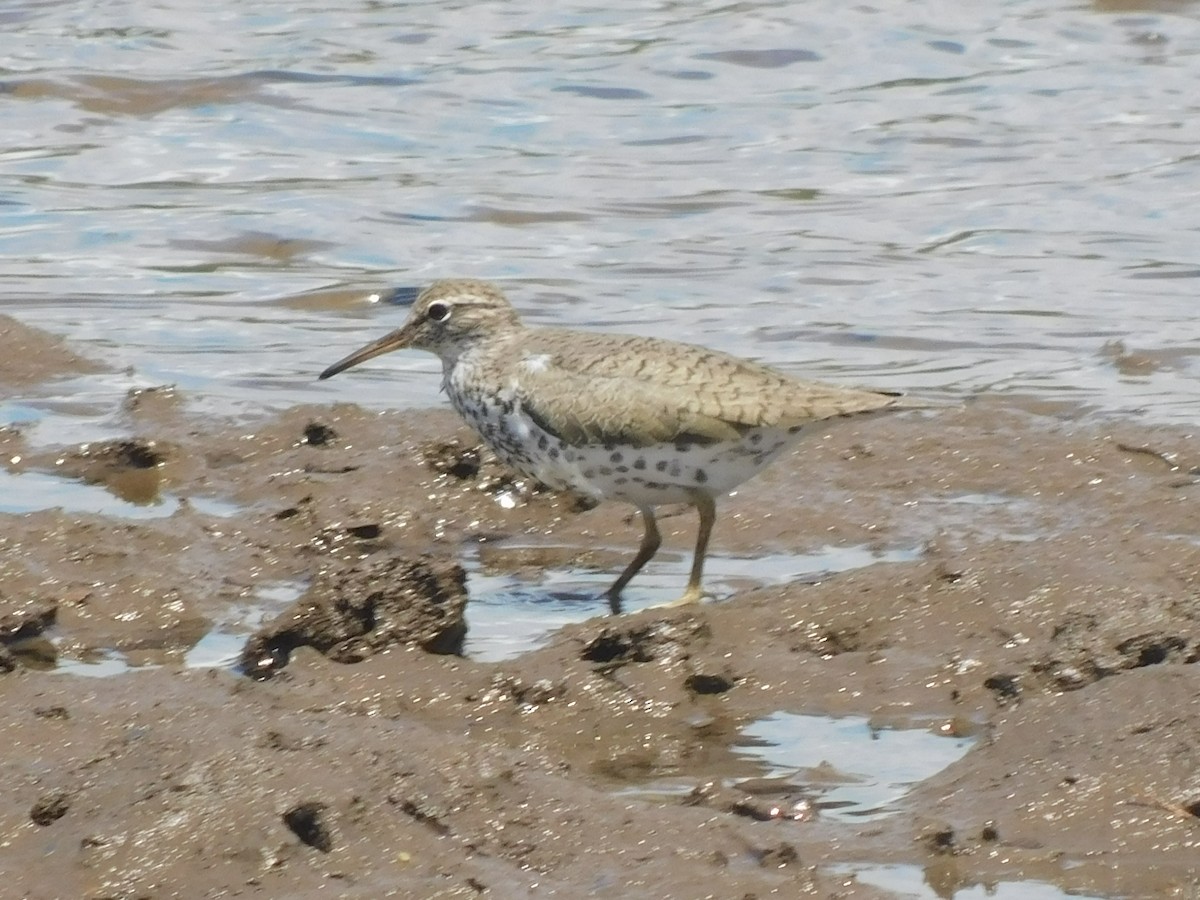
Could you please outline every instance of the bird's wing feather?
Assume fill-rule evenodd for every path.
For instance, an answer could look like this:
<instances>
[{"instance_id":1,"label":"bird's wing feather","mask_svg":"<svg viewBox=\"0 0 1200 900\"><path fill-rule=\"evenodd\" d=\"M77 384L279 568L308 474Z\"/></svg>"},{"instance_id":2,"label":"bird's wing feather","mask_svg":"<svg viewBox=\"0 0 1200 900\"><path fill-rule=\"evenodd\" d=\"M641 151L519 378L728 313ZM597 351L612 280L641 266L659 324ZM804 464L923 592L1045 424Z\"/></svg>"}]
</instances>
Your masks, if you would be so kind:
<instances>
[{"instance_id":1,"label":"bird's wing feather","mask_svg":"<svg viewBox=\"0 0 1200 900\"><path fill-rule=\"evenodd\" d=\"M790 428L825 419L882 409L897 402L895 396L797 380L737 357L699 347L647 338L599 333L571 333L570 351L562 351L564 340L550 330L528 332L521 352L529 362L521 376L523 407L544 428L573 445L613 442L643 446L651 443L684 441L702 443L733 439L746 430L763 427Z\"/></svg>"}]
</instances>

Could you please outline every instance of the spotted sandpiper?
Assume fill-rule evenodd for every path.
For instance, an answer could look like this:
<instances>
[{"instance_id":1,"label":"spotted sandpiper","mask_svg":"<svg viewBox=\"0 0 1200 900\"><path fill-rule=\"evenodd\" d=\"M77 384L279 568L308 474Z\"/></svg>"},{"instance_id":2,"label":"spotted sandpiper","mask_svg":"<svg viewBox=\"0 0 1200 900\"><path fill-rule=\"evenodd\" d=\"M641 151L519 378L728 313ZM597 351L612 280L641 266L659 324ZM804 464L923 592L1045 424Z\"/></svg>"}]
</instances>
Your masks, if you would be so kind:
<instances>
[{"instance_id":1,"label":"spotted sandpiper","mask_svg":"<svg viewBox=\"0 0 1200 900\"><path fill-rule=\"evenodd\" d=\"M691 504L699 511L699 528L689 580L679 603L696 602L703 596L702 575L708 542L716 518L715 500L759 471L813 424L898 406L897 395L797 380L750 361L698 346L650 337L526 326L500 290L483 280L438 280L419 294L403 326L354 352L320 373L322 380L388 351L406 348L424 349L442 358L443 388L456 409L503 462L551 487L634 504L643 516L644 534L635 557L605 593L614 614L620 611L620 593L657 551L661 542L653 507L669 503Z\"/></svg>"}]
</instances>

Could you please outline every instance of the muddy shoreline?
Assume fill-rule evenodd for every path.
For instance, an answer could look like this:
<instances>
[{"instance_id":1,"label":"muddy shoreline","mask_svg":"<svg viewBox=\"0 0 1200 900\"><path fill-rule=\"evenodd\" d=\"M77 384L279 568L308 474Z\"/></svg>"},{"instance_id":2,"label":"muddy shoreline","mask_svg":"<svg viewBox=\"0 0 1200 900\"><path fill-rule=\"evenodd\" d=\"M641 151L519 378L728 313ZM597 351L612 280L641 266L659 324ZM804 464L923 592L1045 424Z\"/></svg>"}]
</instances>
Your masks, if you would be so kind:
<instances>
[{"instance_id":1,"label":"muddy shoreline","mask_svg":"<svg viewBox=\"0 0 1200 900\"><path fill-rule=\"evenodd\" d=\"M40 447L18 425L0 429L7 484L48 477L103 490L116 513L45 510L0 515L0 658L5 777L0 788L0 862L12 896L29 897L639 897L892 896L854 874L873 866L916 867L931 896L970 886L1039 881L1076 894L1187 897L1200 888L1200 698L1192 666L1200 657L1200 444L1193 433L1001 398L841 425L801 445L723 504L713 549L750 556L843 547L912 550L907 561L881 562L814 579L746 588L692 609L653 608L609 618L599 594L640 534L625 507L587 505L528 483L494 463L448 410L376 413L349 404L297 407L250 425L193 418L182 393L166 387L131 393L120 412L128 437L84 445ZM865 717L878 729L920 728L973 740L966 755L913 787L887 813L848 820L824 808L817 778L751 779L733 750L745 725L778 713ZM568 562L596 584L595 610L533 649L495 663L457 655L455 616L472 609L457 568L469 547L488 571L529 574ZM7 339L30 349L0 362L0 385L22 397L47 378L96 366L52 338L5 319ZM263 589L292 584L295 593L269 608L242 668L189 665L189 652L234 610L265 606ZM686 553L694 536L694 515L664 517L665 545ZM65 664L119 658L120 674L86 678ZM667 781L677 790L656 798L637 791Z\"/></svg>"}]
</instances>

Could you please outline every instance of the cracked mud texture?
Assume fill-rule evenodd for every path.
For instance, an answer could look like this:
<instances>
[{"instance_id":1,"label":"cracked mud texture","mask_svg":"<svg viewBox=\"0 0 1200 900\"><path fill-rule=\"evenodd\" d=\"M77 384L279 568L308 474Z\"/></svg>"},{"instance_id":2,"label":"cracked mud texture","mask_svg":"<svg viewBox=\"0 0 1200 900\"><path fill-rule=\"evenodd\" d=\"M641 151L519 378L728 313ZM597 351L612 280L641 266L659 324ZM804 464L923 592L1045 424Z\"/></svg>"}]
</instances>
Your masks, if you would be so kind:
<instances>
[{"instance_id":1,"label":"cracked mud texture","mask_svg":"<svg viewBox=\"0 0 1200 900\"><path fill-rule=\"evenodd\" d=\"M640 537L628 509L546 492L499 467L447 411L374 414L351 405L294 408L250 426L191 418L186 397L168 387L135 392L120 411L129 433L80 446L40 446L15 426L0 430L0 449L10 472L47 472L108 484L114 496L173 504L169 516L131 519L50 510L5 517L0 535L0 680L4 778L0 780L0 865L11 897L887 897L844 872L845 864L915 864L943 897L969 885L1037 879L1073 892L1130 897L1192 897L1200 887L1200 694L1194 662L1200 657L1200 444L1187 430L1082 418L1072 410L1003 398L844 425L814 436L722 504L713 550L743 554L812 552L831 545L921 549L914 561L874 565L810 582L757 587L703 605L609 617L599 595ZM823 815L818 797L789 779L730 779L739 728L776 711L866 716L880 729L930 721L939 733L977 736L966 756L911 790L893 813L857 822ZM596 615L514 659L489 664L454 655L463 601L460 556L466 546L488 551L487 564L525 571L566 559L595 569ZM262 587L294 583L301 596L250 639L249 660L271 657L271 678L256 680L232 668L186 668L185 653L235 609L262 606ZM36 353L5 359L2 383L16 386L92 366L53 339L5 321ZM134 668L104 679L53 673L46 665L116 651ZM666 546L690 549L694 515L663 517ZM665 777L691 788L654 801L626 793ZM206 512L203 497L236 504L226 516ZM150 473L127 491L127 473Z\"/></svg>"}]
</instances>

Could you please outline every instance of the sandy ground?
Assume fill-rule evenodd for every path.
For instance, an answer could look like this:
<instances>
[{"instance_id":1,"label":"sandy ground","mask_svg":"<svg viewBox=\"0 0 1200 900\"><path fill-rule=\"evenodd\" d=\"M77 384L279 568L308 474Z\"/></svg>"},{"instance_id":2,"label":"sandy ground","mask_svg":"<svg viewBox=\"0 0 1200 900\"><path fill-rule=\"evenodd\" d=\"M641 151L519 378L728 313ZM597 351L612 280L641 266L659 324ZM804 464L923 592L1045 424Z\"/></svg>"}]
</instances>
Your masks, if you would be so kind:
<instances>
[{"instance_id":1,"label":"sandy ground","mask_svg":"<svg viewBox=\"0 0 1200 900\"><path fill-rule=\"evenodd\" d=\"M846 872L846 864L918 865L931 892L947 898L966 885L1032 880L1103 896L1195 897L1200 890L1200 698L1193 663L1200 658L1200 441L1182 430L1082 418L1077 411L998 398L840 425L802 445L722 505L714 550L803 553L830 545L919 549L912 562L876 564L819 581L747 590L713 603L610 617L598 598L593 619L557 631L546 645L499 664L456 656L462 640L462 548L483 547L494 570L534 568L569 551L580 566L595 566L597 592L623 562L610 548L635 547L640 528L620 505L592 508L520 481L484 455L449 411L377 414L349 405L297 408L251 426L193 420L172 388L133 393L122 409L133 440L64 447L32 447L15 426L0 431L0 456L10 471L80 477L130 501L176 503L173 515L129 520L50 511L0 517L0 753L0 895L27 898L294 897L887 897ZM777 711L867 716L882 729L922 721L937 732L977 738L967 755L910 791L896 812L856 823L824 815L803 783L730 780L731 746L741 726ZM241 669L184 667L185 652L261 585L293 580L310 588L247 642ZM44 378L96 367L53 339L4 319L0 388L27 396ZM104 679L54 673L54 661L114 650L139 668ZM665 518L666 544L685 551L693 540L694 515ZM632 797L627 789L665 779L692 787L671 798ZM210 499L237 505L216 515Z\"/></svg>"}]
</instances>

